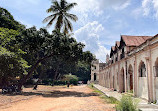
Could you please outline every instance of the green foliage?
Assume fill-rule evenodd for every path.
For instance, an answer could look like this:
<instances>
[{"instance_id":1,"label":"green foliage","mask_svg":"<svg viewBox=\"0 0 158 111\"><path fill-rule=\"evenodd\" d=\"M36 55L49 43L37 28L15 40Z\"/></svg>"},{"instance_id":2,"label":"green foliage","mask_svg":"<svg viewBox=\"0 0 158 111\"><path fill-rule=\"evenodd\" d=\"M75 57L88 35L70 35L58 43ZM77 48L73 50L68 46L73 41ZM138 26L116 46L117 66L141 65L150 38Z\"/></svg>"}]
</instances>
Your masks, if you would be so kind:
<instances>
[{"instance_id":1,"label":"green foliage","mask_svg":"<svg viewBox=\"0 0 158 111\"><path fill-rule=\"evenodd\" d=\"M0 56L0 84L5 85L3 84L7 84L13 80L18 76L20 76L25 73L25 67L23 67L23 65L15 55L14 53L8 51L4 48L0 47L0 53L1 51Z\"/></svg>"},{"instance_id":2,"label":"green foliage","mask_svg":"<svg viewBox=\"0 0 158 111\"><path fill-rule=\"evenodd\" d=\"M90 81L90 65L85 62L78 62L77 66L76 67L76 71L72 71L74 72L71 74L77 75L75 76L79 77L79 79L80 81L84 81L85 84L89 79Z\"/></svg>"},{"instance_id":3,"label":"green foliage","mask_svg":"<svg viewBox=\"0 0 158 111\"><path fill-rule=\"evenodd\" d=\"M89 66L83 65L79 69L78 66L77 67L79 61L84 62L88 64L90 63L93 57L93 55L89 52L83 52L83 49L85 45L81 43L76 41L74 38L67 34L69 29L72 31L72 27L70 22L68 19L77 20L77 17L75 15L67 13L72 7L76 5L75 3L68 3L64 0L61 0L61 7L58 7L58 9L54 7L54 9L51 7L48 12L55 11L55 10L61 12L63 17L67 17L67 19L65 19L63 25L61 19L63 18L58 16L60 19L57 20L57 24L56 26L57 30L54 30L52 34L49 34L46 29L42 28L38 30L34 27L27 29L22 25L16 21L15 21L13 17L6 9L0 8L0 46L1 50L0 53L4 55L10 62L12 57L19 68L20 74L14 74L17 75L22 75L26 74L28 75L23 77L26 78L21 80L25 82L29 77L31 77L33 72L36 77L36 78L41 77L38 75L42 75L41 78L46 79L57 79L59 78L64 74L77 71L75 70L78 69L80 70L78 72L83 76L79 77L81 78L85 77L82 75L86 75L86 81L88 77L89 79ZM62 27L63 26L64 33L61 33L59 29ZM7 65L11 67L7 69L11 69L14 65L10 63ZM30 71L29 66L32 66L34 69ZM53 3L55 7L55 2L58 3L56 2L58 1L53 2ZM50 22L50 20L48 24L50 24L54 21ZM19 83L23 85L23 82ZM65 10L60 10L60 9L64 9ZM86 66L85 70L84 66ZM15 71L17 71L17 67Z\"/></svg>"},{"instance_id":4,"label":"green foliage","mask_svg":"<svg viewBox=\"0 0 158 111\"><path fill-rule=\"evenodd\" d=\"M137 105L138 107L138 101L133 99L131 96L124 95L121 99L121 100L116 107L117 111L138 111Z\"/></svg>"},{"instance_id":5,"label":"green foliage","mask_svg":"<svg viewBox=\"0 0 158 111\"><path fill-rule=\"evenodd\" d=\"M47 85L52 85L53 84L53 80L51 79L43 79L42 82L42 84Z\"/></svg>"},{"instance_id":6,"label":"green foliage","mask_svg":"<svg viewBox=\"0 0 158 111\"><path fill-rule=\"evenodd\" d=\"M27 65L27 61L25 61L22 57L23 53L24 54L26 53L20 49L21 43L20 44L17 40L19 36L19 32L12 29L2 28L0 28L0 76L1 80L0 81L2 85L7 84L13 80L11 79L15 79L15 77L20 76L27 73L26 69L30 66Z\"/></svg>"},{"instance_id":7,"label":"green foliage","mask_svg":"<svg viewBox=\"0 0 158 111\"><path fill-rule=\"evenodd\" d=\"M75 75L67 74L69 75L64 75L64 79L62 80L69 82L71 83L69 84L72 84L77 85L78 81L78 77Z\"/></svg>"},{"instance_id":8,"label":"green foliage","mask_svg":"<svg viewBox=\"0 0 158 111\"><path fill-rule=\"evenodd\" d=\"M20 24L20 23L15 20L14 19L12 15L5 9L0 7L0 27L2 27L15 30L21 30L25 29L25 26Z\"/></svg>"},{"instance_id":9,"label":"green foliage","mask_svg":"<svg viewBox=\"0 0 158 111\"><path fill-rule=\"evenodd\" d=\"M66 81L58 80L54 82L54 85L66 85Z\"/></svg>"},{"instance_id":10,"label":"green foliage","mask_svg":"<svg viewBox=\"0 0 158 111\"><path fill-rule=\"evenodd\" d=\"M17 56L21 54L25 54L25 52L21 50L21 43L18 43L20 42L16 40L20 38L17 38L21 36L20 35L18 31L11 29L4 28L0 28L0 46L7 49L9 51L14 52Z\"/></svg>"}]
</instances>

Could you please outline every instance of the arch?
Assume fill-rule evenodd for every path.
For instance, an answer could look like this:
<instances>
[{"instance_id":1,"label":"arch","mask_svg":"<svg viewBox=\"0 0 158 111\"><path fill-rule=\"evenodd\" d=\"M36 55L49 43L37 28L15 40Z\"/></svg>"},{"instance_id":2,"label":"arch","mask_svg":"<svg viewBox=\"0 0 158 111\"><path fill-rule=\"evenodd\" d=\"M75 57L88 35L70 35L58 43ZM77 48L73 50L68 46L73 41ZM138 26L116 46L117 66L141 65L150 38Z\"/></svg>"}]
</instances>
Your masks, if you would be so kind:
<instances>
[{"instance_id":1,"label":"arch","mask_svg":"<svg viewBox=\"0 0 158 111\"><path fill-rule=\"evenodd\" d=\"M117 90L118 88L118 72L119 71L115 70L114 81L114 90Z\"/></svg>"},{"instance_id":2,"label":"arch","mask_svg":"<svg viewBox=\"0 0 158 111\"><path fill-rule=\"evenodd\" d=\"M97 79L97 75L98 74L94 73L94 81L98 80Z\"/></svg>"},{"instance_id":3,"label":"arch","mask_svg":"<svg viewBox=\"0 0 158 111\"><path fill-rule=\"evenodd\" d=\"M129 86L129 90L132 90L133 92L133 68L131 64L130 64L128 68L128 76Z\"/></svg>"},{"instance_id":4,"label":"arch","mask_svg":"<svg viewBox=\"0 0 158 111\"><path fill-rule=\"evenodd\" d=\"M117 71L117 90L119 90L119 73Z\"/></svg>"},{"instance_id":5,"label":"arch","mask_svg":"<svg viewBox=\"0 0 158 111\"><path fill-rule=\"evenodd\" d=\"M139 76L138 81L138 96L142 98L148 99L148 84L146 70L146 66L144 62L142 61L141 61L138 67L138 72Z\"/></svg>"},{"instance_id":6,"label":"arch","mask_svg":"<svg viewBox=\"0 0 158 111\"><path fill-rule=\"evenodd\" d=\"M125 85L124 74L125 76L124 72L124 68L121 69L120 78L120 82L119 80L120 86L119 84L120 88L120 92L125 92Z\"/></svg>"},{"instance_id":7,"label":"arch","mask_svg":"<svg viewBox=\"0 0 158 111\"><path fill-rule=\"evenodd\" d=\"M108 87L108 78L109 80L108 76L108 72L106 72L106 87Z\"/></svg>"},{"instance_id":8,"label":"arch","mask_svg":"<svg viewBox=\"0 0 158 111\"><path fill-rule=\"evenodd\" d=\"M155 77L158 77L158 56L157 59L156 58L154 69Z\"/></svg>"},{"instance_id":9,"label":"arch","mask_svg":"<svg viewBox=\"0 0 158 111\"><path fill-rule=\"evenodd\" d=\"M108 72L108 87L111 88L111 68Z\"/></svg>"},{"instance_id":10,"label":"arch","mask_svg":"<svg viewBox=\"0 0 158 111\"><path fill-rule=\"evenodd\" d=\"M154 73L155 79L154 77L155 90L155 100L158 100L158 83L157 85L158 81L158 56L156 60L153 68L154 68Z\"/></svg>"},{"instance_id":11,"label":"arch","mask_svg":"<svg viewBox=\"0 0 158 111\"><path fill-rule=\"evenodd\" d=\"M146 67L144 62L142 60L139 65L139 77L146 77Z\"/></svg>"}]
</instances>

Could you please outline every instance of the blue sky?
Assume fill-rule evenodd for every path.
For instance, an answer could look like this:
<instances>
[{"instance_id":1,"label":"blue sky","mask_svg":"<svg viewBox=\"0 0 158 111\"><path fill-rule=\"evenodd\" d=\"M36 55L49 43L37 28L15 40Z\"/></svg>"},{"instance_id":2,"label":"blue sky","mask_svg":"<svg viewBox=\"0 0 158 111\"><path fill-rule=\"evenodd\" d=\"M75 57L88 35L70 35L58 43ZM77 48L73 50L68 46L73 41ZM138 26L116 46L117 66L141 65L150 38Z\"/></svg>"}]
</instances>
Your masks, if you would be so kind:
<instances>
[{"instance_id":1,"label":"blue sky","mask_svg":"<svg viewBox=\"0 0 158 111\"><path fill-rule=\"evenodd\" d=\"M74 31L73 30L74 36L77 40L82 42L86 45L85 50L89 50L96 55L97 58L104 62L106 58L106 54L110 52L111 46L115 44L115 41L120 40L120 35L156 35L158 32L158 0L66 0L69 2L75 2L79 4L70 11L77 15L79 19L75 24L73 21ZM14 18L22 23L28 27L35 26L38 28L44 27L47 25L42 23L42 20L49 15L45 12L51 5L51 0L0 0L0 6L10 11ZM51 33L54 27L53 26L48 29Z\"/></svg>"}]
</instances>

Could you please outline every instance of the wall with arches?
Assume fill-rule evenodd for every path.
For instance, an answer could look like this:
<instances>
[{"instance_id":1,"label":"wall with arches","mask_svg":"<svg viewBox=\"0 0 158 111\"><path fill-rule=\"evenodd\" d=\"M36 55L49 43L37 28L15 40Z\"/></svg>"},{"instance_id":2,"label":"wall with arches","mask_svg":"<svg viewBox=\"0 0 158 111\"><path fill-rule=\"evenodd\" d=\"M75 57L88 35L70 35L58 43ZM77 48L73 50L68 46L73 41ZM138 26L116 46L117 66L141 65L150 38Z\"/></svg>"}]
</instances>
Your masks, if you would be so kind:
<instances>
[{"instance_id":1,"label":"wall with arches","mask_svg":"<svg viewBox=\"0 0 158 111\"><path fill-rule=\"evenodd\" d=\"M158 100L158 35L157 35L153 37L153 38L146 41L142 44L139 46L134 48L134 49L127 53L127 55L123 59L116 61L113 63L109 63L106 67L101 70L99 74L100 74L99 78L100 84L101 85L105 87L113 89L119 92L126 92L131 91L133 92L135 96L140 97L146 99L150 102L152 102L156 100Z\"/></svg>"},{"instance_id":2,"label":"wall with arches","mask_svg":"<svg viewBox=\"0 0 158 111\"><path fill-rule=\"evenodd\" d=\"M158 47L156 44L153 48L152 46L151 53L151 59L152 57L151 62L151 69L153 76L153 84L152 82L153 86L153 96L154 100L158 100L158 76L156 76L157 70L156 72L156 68L158 64L157 61L158 63Z\"/></svg>"}]
</instances>

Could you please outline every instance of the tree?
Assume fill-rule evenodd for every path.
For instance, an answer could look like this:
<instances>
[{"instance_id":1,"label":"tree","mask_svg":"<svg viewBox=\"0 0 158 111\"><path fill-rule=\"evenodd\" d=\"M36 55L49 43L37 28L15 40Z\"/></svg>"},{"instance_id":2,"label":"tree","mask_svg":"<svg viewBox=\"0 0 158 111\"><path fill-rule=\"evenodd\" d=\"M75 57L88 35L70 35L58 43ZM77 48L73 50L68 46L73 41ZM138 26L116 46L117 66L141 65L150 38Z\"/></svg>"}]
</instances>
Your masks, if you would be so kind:
<instances>
[{"instance_id":1,"label":"tree","mask_svg":"<svg viewBox=\"0 0 158 111\"><path fill-rule=\"evenodd\" d=\"M48 64L52 67L50 68L53 69L54 75L54 79L58 79L57 78L59 74L62 75L66 73L67 73L71 72L72 68L71 70L70 66L76 66L74 65L78 63L77 62L83 57L81 57L83 53L84 44L80 43L80 42L78 43L75 39L71 37L67 37L67 35L62 34L59 32L54 32L51 41L50 40L51 46L54 48L51 50L54 50L54 54L51 59L50 57Z\"/></svg>"},{"instance_id":2,"label":"tree","mask_svg":"<svg viewBox=\"0 0 158 111\"><path fill-rule=\"evenodd\" d=\"M63 80L66 81L71 84L77 85L78 79L79 78L75 75L69 74L65 75L64 74Z\"/></svg>"},{"instance_id":3,"label":"tree","mask_svg":"<svg viewBox=\"0 0 158 111\"><path fill-rule=\"evenodd\" d=\"M45 29L41 29L38 31L34 28L29 28L31 29L27 29L26 32L22 33L25 35L23 41L25 45L26 49L25 51L29 52L31 54L30 52L34 52L32 53L35 54L34 64L30 69L27 75L22 78L21 79L19 85L20 88L28 79L37 68L40 63L46 60L52 59L53 58L55 62L54 64L55 70L54 76L55 80L58 74L59 74L59 70L60 66L62 66L66 64L74 63L78 61L82 55L84 46L85 45L79 42L79 44L74 38L68 37L64 34L59 32L60 31L54 31L54 32L51 36ZM32 34L29 36L27 35ZM33 48L34 47L36 48Z\"/></svg>"},{"instance_id":4,"label":"tree","mask_svg":"<svg viewBox=\"0 0 158 111\"><path fill-rule=\"evenodd\" d=\"M54 13L44 19L43 21L44 23L48 22L47 27L49 27L54 23L52 22L56 21L55 28L55 29L60 31L62 29L65 34L66 34L70 31L69 30L72 32L73 30L72 23L69 21L72 20L76 22L78 19L76 15L68 13L68 11L70 11L73 7L77 5L77 3L69 3L65 1L67 0L61 0L59 3L57 0L53 1L55 0L52 0L52 4L50 8L48 10L47 8L47 13Z\"/></svg>"},{"instance_id":5,"label":"tree","mask_svg":"<svg viewBox=\"0 0 158 111\"><path fill-rule=\"evenodd\" d=\"M85 84L89 79L90 81L90 65L85 62L79 62L77 65L76 72L75 70L72 74L77 76L78 77L80 81L84 81Z\"/></svg>"},{"instance_id":6,"label":"tree","mask_svg":"<svg viewBox=\"0 0 158 111\"><path fill-rule=\"evenodd\" d=\"M25 26L19 23L18 21L14 20L13 16L5 9L0 7L0 27L2 27L15 30L21 30L25 29Z\"/></svg>"},{"instance_id":7,"label":"tree","mask_svg":"<svg viewBox=\"0 0 158 111\"><path fill-rule=\"evenodd\" d=\"M19 32L11 29L10 30L6 28L0 28L0 59L0 81L3 86L6 85L8 85L9 82L17 76L23 76L21 75L26 74L26 70L29 66L27 65L27 61L25 61L22 57L23 53L24 54L26 53L20 49L20 43L17 41L19 37Z\"/></svg>"},{"instance_id":8,"label":"tree","mask_svg":"<svg viewBox=\"0 0 158 111\"><path fill-rule=\"evenodd\" d=\"M0 52L0 82L1 86L6 86L10 84L8 83L14 82L13 79L14 81L16 77L19 76L21 77L23 74L26 74L26 71L24 66L22 62L20 62L22 61L18 59L15 54L8 51L4 48L1 47L0 50L1 54Z\"/></svg>"}]
</instances>

